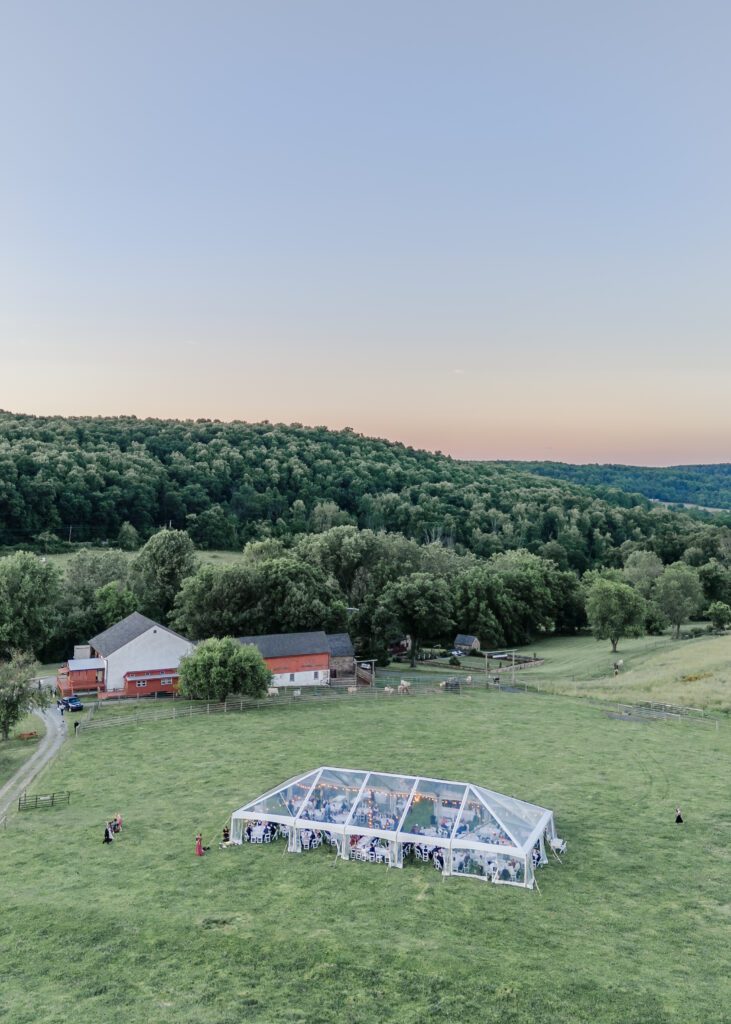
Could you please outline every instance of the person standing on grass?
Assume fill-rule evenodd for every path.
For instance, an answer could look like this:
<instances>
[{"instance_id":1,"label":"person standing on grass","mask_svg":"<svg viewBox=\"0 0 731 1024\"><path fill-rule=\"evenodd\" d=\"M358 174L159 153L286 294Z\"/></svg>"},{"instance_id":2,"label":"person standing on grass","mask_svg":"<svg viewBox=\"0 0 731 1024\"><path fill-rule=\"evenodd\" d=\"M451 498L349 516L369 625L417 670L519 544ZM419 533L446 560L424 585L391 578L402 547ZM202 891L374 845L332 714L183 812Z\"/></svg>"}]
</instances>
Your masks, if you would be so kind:
<instances>
[{"instance_id":1,"label":"person standing on grass","mask_svg":"<svg viewBox=\"0 0 731 1024\"><path fill-rule=\"evenodd\" d=\"M202 835L199 831L196 836L195 843L195 855L200 857L204 856L204 851L202 843Z\"/></svg>"},{"instance_id":2,"label":"person standing on grass","mask_svg":"<svg viewBox=\"0 0 731 1024\"><path fill-rule=\"evenodd\" d=\"M680 807L676 807L675 812L675 823L680 824L684 823L684 819L683 819Z\"/></svg>"},{"instance_id":3,"label":"person standing on grass","mask_svg":"<svg viewBox=\"0 0 731 1024\"><path fill-rule=\"evenodd\" d=\"M105 824L104 833L103 843L105 844L112 843L114 838L112 829L110 823Z\"/></svg>"}]
</instances>

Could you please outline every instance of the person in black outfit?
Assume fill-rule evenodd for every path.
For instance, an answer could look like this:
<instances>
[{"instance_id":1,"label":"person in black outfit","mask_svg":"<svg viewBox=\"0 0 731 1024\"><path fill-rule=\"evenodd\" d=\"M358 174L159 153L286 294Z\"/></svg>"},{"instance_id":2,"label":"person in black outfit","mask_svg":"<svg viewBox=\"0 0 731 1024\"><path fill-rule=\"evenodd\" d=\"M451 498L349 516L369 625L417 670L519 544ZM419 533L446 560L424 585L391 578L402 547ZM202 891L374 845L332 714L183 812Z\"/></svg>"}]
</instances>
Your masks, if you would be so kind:
<instances>
[{"instance_id":1,"label":"person in black outfit","mask_svg":"<svg viewBox=\"0 0 731 1024\"><path fill-rule=\"evenodd\" d=\"M675 814L675 823L680 824L685 823L681 813L681 809L678 807L676 807Z\"/></svg>"}]
</instances>

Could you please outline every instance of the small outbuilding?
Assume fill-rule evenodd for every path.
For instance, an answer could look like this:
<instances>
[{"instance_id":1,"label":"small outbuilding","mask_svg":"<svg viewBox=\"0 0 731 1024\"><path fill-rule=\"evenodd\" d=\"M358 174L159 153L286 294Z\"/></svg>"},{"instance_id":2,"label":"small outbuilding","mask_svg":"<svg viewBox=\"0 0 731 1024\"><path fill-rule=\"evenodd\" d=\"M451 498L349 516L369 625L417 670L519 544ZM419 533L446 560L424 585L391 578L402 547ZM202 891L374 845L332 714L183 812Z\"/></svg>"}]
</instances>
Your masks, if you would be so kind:
<instances>
[{"instance_id":1,"label":"small outbuilding","mask_svg":"<svg viewBox=\"0 0 731 1024\"><path fill-rule=\"evenodd\" d=\"M464 634L459 634L455 637L454 644L454 648L463 652L474 651L480 651L480 640L475 636Z\"/></svg>"}]
</instances>

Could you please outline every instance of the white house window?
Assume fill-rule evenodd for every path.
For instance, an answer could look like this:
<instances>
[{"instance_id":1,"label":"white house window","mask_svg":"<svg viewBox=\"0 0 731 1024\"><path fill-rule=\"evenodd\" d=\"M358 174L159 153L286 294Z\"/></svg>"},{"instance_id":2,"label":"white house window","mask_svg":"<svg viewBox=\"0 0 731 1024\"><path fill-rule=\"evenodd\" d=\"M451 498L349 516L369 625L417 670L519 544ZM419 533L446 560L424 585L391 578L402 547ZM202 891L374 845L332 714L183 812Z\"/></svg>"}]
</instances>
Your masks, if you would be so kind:
<instances>
[{"instance_id":1,"label":"white house window","mask_svg":"<svg viewBox=\"0 0 731 1024\"><path fill-rule=\"evenodd\" d=\"M148 685L147 681L143 680L141 681L137 681L136 683L136 687L139 688L144 688Z\"/></svg>"},{"instance_id":2,"label":"white house window","mask_svg":"<svg viewBox=\"0 0 731 1024\"><path fill-rule=\"evenodd\" d=\"M314 671L313 674L313 676L315 680L319 679L319 671Z\"/></svg>"},{"instance_id":3,"label":"white house window","mask_svg":"<svg viewBox=\"0 0 731 1024\"><path fill-rule=\"evenodd\" d=\"M289 676L289 680L290 682L294 682L295 680L295 673L290 673Z\"/></svg>"},{"instance_id":4,"label":"white house window","mask_svg":"<svg viewBox=\"0 0 731 1024\"><path fill-rule=\"evenodd\" d=\"M165 677L160 679L160 684L164 686L171 685L172 685L173 680L169 677Z\"/></svg>"}]
</instances>

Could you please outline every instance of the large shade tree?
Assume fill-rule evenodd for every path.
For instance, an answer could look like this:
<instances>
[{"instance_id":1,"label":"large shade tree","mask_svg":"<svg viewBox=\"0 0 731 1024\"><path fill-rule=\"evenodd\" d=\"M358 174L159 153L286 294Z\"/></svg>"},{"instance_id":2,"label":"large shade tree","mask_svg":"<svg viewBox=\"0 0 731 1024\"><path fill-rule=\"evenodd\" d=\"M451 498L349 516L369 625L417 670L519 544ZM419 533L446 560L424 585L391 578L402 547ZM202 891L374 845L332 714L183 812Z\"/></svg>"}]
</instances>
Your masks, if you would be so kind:
<instances>
[{"instance_id":1,"label":"large shade tree","mask_svg":"<svg viewBox=\"0 0 731 1024\"><path fill-rule=\"evenodd\" d=\"M244 625L248 627L245 631L250 634L323 630L336 632L345 628L347 615L345 601L335 579L317 566L289 557L261 561L255 566L253 578L254 600L248 611Z\"/></svg>"},{"instance_id":2,"label":"large shade tree","mask_svg":"<svg viewBox=\"0 0 731 1024\"><path fill-rule=\"evenodd\" d=\"M271 679L271 673L256 647L241 644L232 637L208 638L200 643L191 654L180 660L178 693L187 698L224 701L230 693L256 697L264 695Z\"/></svg>"},{"instance_id":3,"label":"large shade tree","mask_svg":"<svg viewBox=\"0 0 731 1024\"><path fill-rule=\"evenodd\" d=\"M0 654L8 655L11 650L23 650L39 654L55 632L59 618L60 574L55 567L36 555L28 552L19 552L0 559Z\"/></svg>"},{"instance_id":4,"label":"large shade tree","mask_svg":"<svg viewBox=\"0 0 731 1024\"><path fill-rule=\"evenodd\" d=\"M398 633L407 634L411 637L411 665L415 665L418 652L424 639L429 638L437 639L446 637L454 625L452 596L445 579L425 573L417 572L389 584L384 589L378 603L374 620L377 628L385 639Z\"/></svg>"},{"instance_id":5,"label":"large shade tree","mask_svg":"<svg viewBox=\"0 0 731 1024\"><path fill-rule=\"evenodd\" d=\"M661 613L675 628L675 636L679 637L682 623L701 608L703 600L703 590L697 570L683 562L677 562L668 566L655 583L653 598Z\"/></svg>"},{"instance_id":6,"label":"large shade tree","mask_svg":"<svg viewBox=\"0 0 731 1024\"><path fill-rule=\"evenodd\" d=\"M63 581L63 595L61 601L61 633L64 643L69 648L75 643L84 642L116 620L107 621L98 608L96 596L101 589L113 585L121 591L126 589L130 568L129 556L120 550L101 551L88 549L82 549L72 556L66 564Z\"/></svg>"},{"instance_id":7,"label":"large shade tree","mask_svg":"<svg viewBox=\"0 0 731 1024\"><path fill-rule=\"evenodd\" d=\"M594 636L598 639L610 639L612 652L616 652L620 638L643 635L646 610L646 602L632 587L627 584L604 578L597 578L588 591L586 603L586 615Z\"/></svg>"},{"instance_id":8,"label":"large shade tree","mask_svg":"<svg viewBox=\"0 0 731 1024\"><path fill-rule=\"evenodd\" d=\"M32 711L47 706L49 699L48 691L39 687L33 677L38 667L32 656L23 652L13 651L9 659L0 662L0 735L5 742L9 739L10 731L19 721Z\"/></svg>"},{"instance_id":9,"label":"large shade tree","mask_svg":"<svg viewBox=\"0 0 731 1024\"><path fill-rule=\"evenodd\" d=\"M249 632L251 610L257 599L255 568L251 564L220 566L206 564L185 580L176 598L171 620L173 627L194 640L220 635L238 636Z\"/></svg>"},{"instance_id":10,"label":"large shade tree","mask_svg":"<svg viewBox=\"0 0 731 1024\"><path fill-rule=\"evenodd\" d=\"M142 603L142 610L153 618L162 621L166 621L184 580L195 572L198 563L193 542L185 531L164 529L154 534L147 542L134 560L131 571L132 587Z\"/></svg>"}]
</instances>

